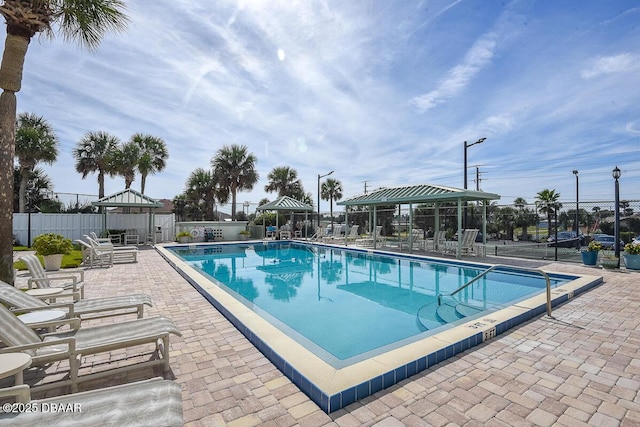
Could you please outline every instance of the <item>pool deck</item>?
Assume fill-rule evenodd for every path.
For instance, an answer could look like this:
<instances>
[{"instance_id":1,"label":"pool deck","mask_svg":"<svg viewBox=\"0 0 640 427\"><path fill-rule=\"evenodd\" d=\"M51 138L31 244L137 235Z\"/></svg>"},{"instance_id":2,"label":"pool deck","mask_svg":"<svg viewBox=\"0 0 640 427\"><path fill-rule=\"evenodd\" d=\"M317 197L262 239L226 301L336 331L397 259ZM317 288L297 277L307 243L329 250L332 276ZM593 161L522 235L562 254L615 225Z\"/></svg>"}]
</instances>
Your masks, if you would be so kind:
<instances>
[{"instance_id":1,"label":"pool deck","mask_svg":"<svg viewBox=\"0 0 640 427\"><path fill-rule=\"evenodd\" d=\"M152 248L139 252L138 262L85 270L86 298L146 292L153 298L154 306L145 310L145 316L159 314L172 318L181 330L182 337L171 336L171 377L182 385L184 418L186 426L352 426L375 425L385 427L408 425L447 426L538 426L563 425L632 426L640 423L640 273L595 269L567 263L548 263L516 259L470 258L477 261L541 267L550 271L603 276L604 283L553 310L554 319L541 316L362 400L328 415L299 390ZM138 357L123 351L84 358L83 369L103 371L106 359L119 365L130 363ZM158 375L159 371L145 369L84 384L81 390L119 384ZM18 272L17 285L26 284L26 276ZM46 373L54 373L58 366L54 363ZM114 322L112 318L89 323ZM46 395L59 393L55 388Z\"/></svg>"}]
</instances>

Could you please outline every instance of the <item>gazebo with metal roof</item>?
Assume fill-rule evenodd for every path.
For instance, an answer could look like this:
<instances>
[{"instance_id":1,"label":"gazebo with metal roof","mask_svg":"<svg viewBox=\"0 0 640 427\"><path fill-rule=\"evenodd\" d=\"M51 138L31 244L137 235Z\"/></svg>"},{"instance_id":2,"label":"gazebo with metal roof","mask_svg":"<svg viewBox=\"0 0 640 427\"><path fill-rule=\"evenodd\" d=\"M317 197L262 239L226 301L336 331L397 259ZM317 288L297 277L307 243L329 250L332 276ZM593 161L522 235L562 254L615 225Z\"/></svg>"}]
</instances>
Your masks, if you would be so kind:
<instances>
[{"instance_id":1,"label":"gazebo with metal roof","mask_svg":"<svg viewBox=\"0 0 640 427\"><path fill-rule=\"evenodd\" d=\"M155 236L153 228L154 220L154 210L158 208L163 207L162 203L135 190L129 188L102 198L97 201L90 203L94 206L103 207L127 207L148 208L150 213L149 218L149 235ZM103 229L107 229L107 225L106 210L103 210Z\"/></svg>"},{"instance_id":2,"label":"gazebo with metal roof","mask_svg":"<svg viewBox=\"0 0 640 427\"><path fill-rule=\"evenodd\" d=\"M313 206L311 206L288 196L282 196L277 199L273 201L260 206L255 209L258 211L285 211L293 213L298 212L305 212L305 221L306 223L308 211L309 212L314 210ZM278 215L276 215L276 230L278 227Z\"/></svg>"},{"instance_id":3,"label":"gazebo with metal roof","mask_svg":"<svg viewBox=\"0 0 640 427\"><path fill-rule=\"evenodd\" d=\"M346 206L369 206L392 205L409 205L409 222L413 226L413 204L435 203L435 231L439 231L439 207L441 203L450 202L457 202L457 208L458 230L463 228L462 222L463 202L474 201L482 202L482 227L483 243L486 243L486 207L489 201L501 199L499 195L492 193L428 184L422 184L388 188L383 188L345 200L337 202L337 205ZM373 209L373 224L377 224L376 209ZM462 239L458 239L458 258L460 255L460 247ZM374 249L377 237L374 232ZM409 239L413 237L410 232ZM347 215L345 211L345 221ZM411 241L409 247L412 247Z\"/></svg>"}]
</instances>

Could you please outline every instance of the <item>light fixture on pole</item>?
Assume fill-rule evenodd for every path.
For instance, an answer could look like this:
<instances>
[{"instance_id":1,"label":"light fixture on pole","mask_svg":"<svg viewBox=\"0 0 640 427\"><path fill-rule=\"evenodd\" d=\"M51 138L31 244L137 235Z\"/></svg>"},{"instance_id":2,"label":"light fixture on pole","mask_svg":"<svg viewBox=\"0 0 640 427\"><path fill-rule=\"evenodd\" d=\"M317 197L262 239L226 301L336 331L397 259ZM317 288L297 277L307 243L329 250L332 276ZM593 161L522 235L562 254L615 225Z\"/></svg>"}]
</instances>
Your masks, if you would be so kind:
<instances>
[{"instance_id":1,"label":"light fixture on pole","mask_svg":"<svg viewBox=\"0 0 640 427\"><path fill-rule=\"evenodd\" d=\"M575 222L576 240L577 241L576 246L579 251L581 246L579 235L580 235L579 230L579 179L578 175L579 171L577 170L573 170L573 174L575 175L576 179L576 207Z\"/></svg>"},{"instance_id":2,"label":"light fixture on pole","mask_svg":"<svg viewBox=\"0 0 640 427\"><path fill-rule=\"evenodd\" d=\"M619 195L619 179L621 175L621 171L617 166L612 170L612 175L615 181L615 199L614 206L615 212L614 235L614 240L615 256L617 260L617 268L621 267L620 266L620 218Z\"/></svg>"},{"instance_id":3,"label":"light fixture on pole","mask_svg":"<svg viewBox=\"0 0 640 427\"><path fill-rule=\"evenodd\" d=\"M328 173L323 175L318 174L318 179L317 186L318 184L317 193L318 204L317 207L318 211L317 212L317 225L319 229L320 227L320 179L324 177L328 176L334 173L334 171L333 170Z\"/></svg>"},{"instance_id":4,"label":"light fixture on pole","mask_svg":"<svg viewBox=\"0 0 640 427\"><path fill-rule=\"evenodd\" d=\"M470 144L467 143L467 141L464 141L464 189L467 190L467 184L468 186L467 177L467 168L468 170L467 161L467 149L474 145L483 143L486 139L484 136L475 142ZM467 201L465 200L464 208L464 212L463 229L465 229L467 225Z\"/></svg>"}]
</instances>

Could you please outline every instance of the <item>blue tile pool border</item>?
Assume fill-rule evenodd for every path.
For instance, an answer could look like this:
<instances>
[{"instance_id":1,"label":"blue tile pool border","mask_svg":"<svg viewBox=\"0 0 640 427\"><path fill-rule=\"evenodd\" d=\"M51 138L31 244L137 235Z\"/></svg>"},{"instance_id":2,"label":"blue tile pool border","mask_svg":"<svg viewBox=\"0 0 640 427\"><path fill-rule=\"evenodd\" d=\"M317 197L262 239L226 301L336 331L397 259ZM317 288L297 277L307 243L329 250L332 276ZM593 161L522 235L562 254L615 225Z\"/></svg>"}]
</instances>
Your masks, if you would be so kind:
<instances>
[{"instance_id":1,"label":"blue tile pool border","mask_svg":"<svg viewBox=\"0 0 640 427\"><path fill-rule=\"evenodd\" d=\"M330 395L326 393L292 366L263 340L247 327L232 313L215 299L192 278L161 251L156 248L157 252L212 305L226 318L272 363L304 393L326 413L331 413L404 380L480 344L486 340L482 331L433 352L381 374L361 383ZM546 313L546 302L512 318L495 324L495 336L499 335L516 326ZM349 249L365 253L394 256L408 259L425 260L477 267L478 263L457 262L429 257L393 254L381 251ZM573 289L572 298L602 283L602 277L597 277L579 288ZM551 299L553 308L570 300L570 295L563 294ZM564 277L574 279L581 276L573 275L565 275ZM513 267L513 271L521 271L517 267ZM177 246L165 246L169 249ZM555 274L563 278L563 274ZM206 246L216 246L220 243Z\"/></svg>"}]
</instances>

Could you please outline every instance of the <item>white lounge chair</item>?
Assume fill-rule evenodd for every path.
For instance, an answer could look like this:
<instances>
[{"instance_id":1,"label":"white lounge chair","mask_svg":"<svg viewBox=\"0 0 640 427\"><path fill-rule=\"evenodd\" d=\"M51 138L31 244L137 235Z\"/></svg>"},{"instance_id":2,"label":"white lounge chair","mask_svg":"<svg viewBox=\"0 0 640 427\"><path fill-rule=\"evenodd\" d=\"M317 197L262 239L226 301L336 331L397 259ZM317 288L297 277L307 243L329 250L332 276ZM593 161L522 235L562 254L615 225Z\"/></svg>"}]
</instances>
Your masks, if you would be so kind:
<instances>
[{"instance_id":1,"label":"white lounge chair","mask_svg":"<svg viewBox=\"0 0 640 427\"><path fill-rule=\"evenodd\" d=\"M91 327L80 327L80 319L74 318L48 322L38 327L55 327L66 324L73 329L69 331L57 332L40 336L4 306L0 303L0 339L6 347L0 348L0 353L23 352L30 355L34 366L48 365L52 362L68 360L69 366L69 376L61 380L38 386L42 390L71 384L72 392L77 392L77 383L133 370L148 366L163 365L166 373L169 369L169 334L181 335L176 326L170 319L162 317L153 317ZM83 356L142 345L145 344L155 344L157 358L145 359L141 362L80 376L79 371Z\"/></svg>"},{"instance_id":2,"label":"white lounge chair","mask_svg":"<svg viewBox=\"0 0 640 427\"><path fill-rule=\"evenodd\" d=\"M76 243L80 245L82 250L83 266L91 268L95 266L105 266L109 267L113 265L113 250L108 248L98 248L83 240L76 240Z\"/></svg>"},{"instance_id":3,"label":"white lounge chair","mask_svg":"<svg viewBox=\"0 0 640 427\"><path fill-rule=\"evenodd\" d=\"M410 236L407 241L403 241L399 242L399 249L401 250L405 247L412 251L416 247L419 249L424 249L425 245L424 233L422 229L412 229Z\"/></svg>"},{"instance_id":4,"label":"white lounge chair","mask_svg":"<svg viewBox=\"0 0 640 427\"><path fill-rule=\"evenodd\" d=\"M102 252L102 253L112 251L112 263L127 262L137 262L138 248L135 246L115 246L110 243L99 243L89 236L85 235L83 237L89 242L96 252Z\"/></svg>"},{"instance_id":5,"label":"white lounge chair","mask_svg":"<svg viewBox=\"0 0 640 427\"><path fill-rule=\"evenodd\" d=\"M151 298L147 295L143 294L137 294L91 299L83 299L74 303L55 303L49 304L18 289L0 280L0 302L4 303L13 311L22 312L20 313L42 310L61 309L67 312L67 318L79 317L83 320L87 320L120 315L132 314L136 314L138 318L142 318L144 314L144 305L152 306ZM99 314L95 316L85 317L91 314Z\"/></svg>"},{"instance_id":6,"label":"white lounge chair","mask_svg":"<svg viewBox=\"0 0 640 427\"><path fill-rule=\"evenodd\" d=\"M84 298L84 271L80 270L69 270L57 272L46 272L41 264L39 259L36 255L31 254L19 257L26 265L31 276L27 281L29 289L36 288L49 288L53 287L62 288L79 294L80 298Z\"/></svg>"},{"instance_id":7,"label":"white lounge chair","mask_svg":"<svg viewBox=\"0 0 640 427\"><path fill-rule=\"evenodd\" d=\"M18 385L0 390L0 397L14 397L20 403L31 403L30 407L39 408L46 408L50 410L6 412L0 410L0 426L76 426L179 426L183 425L182 393L181 386L173 381L156 378L73 394L31 401L30 389L28 385ZM51 408L59 408L72 410L51 410Z\"/></svg>"}]
</instances>

